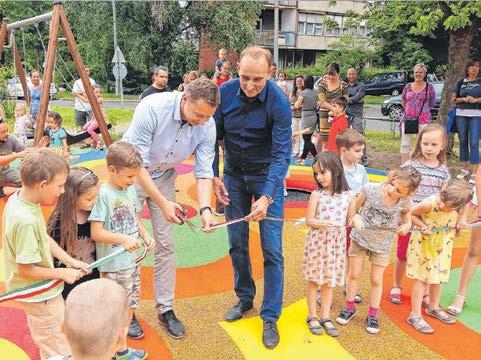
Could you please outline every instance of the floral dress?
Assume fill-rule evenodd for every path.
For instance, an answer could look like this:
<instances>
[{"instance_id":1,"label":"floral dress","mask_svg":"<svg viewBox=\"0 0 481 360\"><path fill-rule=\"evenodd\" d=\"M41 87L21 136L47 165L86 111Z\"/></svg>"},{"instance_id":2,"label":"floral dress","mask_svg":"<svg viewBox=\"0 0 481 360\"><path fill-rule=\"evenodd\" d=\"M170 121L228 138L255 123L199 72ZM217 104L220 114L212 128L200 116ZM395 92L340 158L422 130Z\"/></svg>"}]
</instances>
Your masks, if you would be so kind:
<instances>
[{"instance_id":1,"label":"floral dress","mask_svg":"<svg viewBox=\"0 0 481 360\"><path fill-rule=\"evenodd\" d=\"M412 233L407 254L407 263L406 276L429 284L438 284L447 283L449 276L451 266L452 252L455 234L455 230L442 231L428 235L424 235L417 231ZM431 228L448 227L455 227L458 219L457 211L445 212L438 209L435 196L430 197L432 204L432 210L427 214L421 216L422 221Z\"/></svg>"},{"instance_id":2,"label":"floral dress","mask_svg":"<svg viewBox=\"0 0 481 360\"><path fill-rule=\"evenodd\" d=\"M319 192L319 198L316 213L316 220L343 225L338 227L326 227L322 229L311 228L306 239L302 269L306 280L317 283L318 285L327 284L331 287L339 286L343 286L345 282L346 231L345 230L346 219L351 195L349 191L333 195L326 191L320 190L315 190Z\"/></svg>"}]
</instances>

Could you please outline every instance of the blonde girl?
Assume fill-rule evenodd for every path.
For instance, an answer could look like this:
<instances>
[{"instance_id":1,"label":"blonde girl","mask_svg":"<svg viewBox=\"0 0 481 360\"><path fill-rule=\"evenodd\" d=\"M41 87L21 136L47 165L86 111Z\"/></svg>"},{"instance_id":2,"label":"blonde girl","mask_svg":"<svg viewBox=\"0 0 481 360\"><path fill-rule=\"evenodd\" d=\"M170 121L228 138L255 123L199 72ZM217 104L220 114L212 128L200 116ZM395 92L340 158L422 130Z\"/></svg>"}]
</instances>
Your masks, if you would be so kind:
<instances>
[{"instance_id":1,"label":"blonde girl","mask_svg":"<svg viewBox=\"0 0 481 360\"><path fill-rule=\"evenodd\" d=\"M21 144L25 146L27 139L26 133L28 128L31 124L31 119L27 113L26 104L24 103L17 103L15 107L15 119L14 130L13 135Z\"/></svg>"},{"instance_id":2,"label":"blonde girl","mask_svg":"<svg viewBox=\"0 0 481 360\"><path fill-rule=\"evenodd\" d=\"M430 299L426 314L448 324L452 324L456 322L455 318L440 308L439 304L441 293L441 284L448 282L451 265L451 258L455 233L463 224L466 216L466 206L471 200L473 196L473 189L464 181L455 179L450 181L445 189L438 193L413 206L411 212L413 224L421 230L412 234L408 249L406 277L416 280L411 289L411 312L407 320L409 324L422 333L433 333L434 329L423 319L421 311L423 295L427 286L429 287ZM443 226L448 229L442 231Z\"/></svg>"}]
</instances>

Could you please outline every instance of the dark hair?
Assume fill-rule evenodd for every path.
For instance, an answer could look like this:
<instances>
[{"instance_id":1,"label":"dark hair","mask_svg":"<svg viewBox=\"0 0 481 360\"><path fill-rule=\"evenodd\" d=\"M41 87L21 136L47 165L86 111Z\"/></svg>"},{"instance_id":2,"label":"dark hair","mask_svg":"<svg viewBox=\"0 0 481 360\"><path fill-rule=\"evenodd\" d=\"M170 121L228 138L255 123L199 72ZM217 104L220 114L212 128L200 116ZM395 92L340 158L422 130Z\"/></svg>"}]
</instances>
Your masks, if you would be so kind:
<instances>
[{"instance_id":1,"label":"dark hair","mask_svg":"<svg viewBox=\"0 0 481 360\"><path fill-rule=\"evenodd\" d=\"M304 76L304 89L313 89L314 85L314 80L313 76L309 75L305 75L307 76Z\"/></svg>"},{"instance_id":2,"label":"dark hair","mask_svg":"<svg viewBox=\"0 0 481 360\"><path fill-rule=\"evenodd\" d=\"M338 64L334 62L330 64L329 64L327 68L327 73L331 75L336 74L340 74L340 68Z\"/></svg>"},{"instance_id":3,"label":"dark hair","mask_svg":"<svg viewBox=\"0 0 481 360\"><path fill-rule=\"evenodd\" d=\"M365 145L365 137L361 134L355 130L349 128L342 131L337 135L335 140L337 149L339 150L344 147L348 150L352 148L353 146L358 145Z\"/></svg>"},{"instance_id":4,"label":"dark hair","mask_svg":"<svg viewBox=\"0 0 481 360\"><path fill-rule=\"evenodd\" d=\"M210 80L202 78L197 79L192 81L184 88L184 93L188 95L189 99L193 101L202 100L206 103L211 106L217 106L220 102L220 96L218 88L216 84Z\"/></svg>"},{"instance_id":5,"label":"dark hair","mask_svg":"<svg viewBox=\"0 0 481 360\"><path fill-rule=\"evenodd\" d=\"M331 103L335 104L343 108L344 110L347 106L347 101L345 97L341 96L342 97L337 97L332 100L331 99Z\"/></svg>"},{"instance_id":6,"label":"dark hair","mask_svg":"<svg viewBox=\"0 0 481 360\"><path fill-rule=\"evenodd\" d=\"M478 58L475 57L471 58L467 61L465 69L465 74L466 78L468 75L468 71L469 67L470 67L476 64L477 62L480 66L481 64L481 60Z\"/></svg>"},{"instance_id":7,"label":"dark hair","mask_svg":"<svg viewBox=\"0 0 481 360\"><path fill-rule=\"evenodd\" d=\"M324 151L317 154L315 157L312 165L314 177L319 189L323 189L322 185L318 181L316 177L316 172L314 168L316 165L321 169L329 170L332 175L332 194L338 194L350 190L349 186L345 177L343 166L339 156L335 152L329 151Z\"/></svg>"},{"instance_id":8,"label":"dark hair","mask_svg":"<svg viewBox=\"0 0 481 360\"><path fill-rule=\"evenodd\" d=\"M297 78L301 78L304 82L304 77L301 75L299 74L295 76L293 82L292 96L297 96L298 88L297 90L296 82ZM304 86L303 87L304 89Z\"/></svg>"},{"instance_id":9,"label":"dark hair","mask_svg":"<svg viewBox=\"0 0 481 360\"><path fill-rule=\"evenodd\" d=\"M62 119L61 115L57 112L53 111L49 111L51 112L48 112L48 118L53 118L56 124L60 127L62 124Z\"/></svg>"}]
</instances>

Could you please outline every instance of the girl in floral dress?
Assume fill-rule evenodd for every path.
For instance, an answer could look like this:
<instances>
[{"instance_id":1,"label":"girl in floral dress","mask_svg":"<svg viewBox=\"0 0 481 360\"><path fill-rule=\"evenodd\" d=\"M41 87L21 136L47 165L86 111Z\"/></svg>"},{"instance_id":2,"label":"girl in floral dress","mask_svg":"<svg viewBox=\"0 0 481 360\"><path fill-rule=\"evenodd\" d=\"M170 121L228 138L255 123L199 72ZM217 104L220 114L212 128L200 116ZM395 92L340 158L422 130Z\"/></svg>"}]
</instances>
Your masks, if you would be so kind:
<instances>
[{"instance_id":1,"label":"girl in floral dress","mask_svg":"<svg viewBox=\"0 0 481 360\"><path fill-rule=\"evenodd\" d=\"M339 157L334 152L326 151L316 156L312 165L318 188L312 192L309 200L306 219L307 224L310 228L306 242L302 269L307 283L307 295L308 311L307 324L312 334L321 335L324 329L328 335L336 337L340 334L330 319L330 311L334 286L344 286L345 280L345 267L346 233L345 228L349 212L350 204L354 197L350 191L344 175L343 167ZM317 318L316 308L317 288L321 286L321 319Z\"/></svg>"},{"instance_id":2,"label":"girl in floral dress","mask_svg":"<svg viewBox=\"0 0 481 360\"><path fill-rule=\"evenodd\" d=\"M411 212L413 224L420 228L420 232L413 232L408 248L406 277L416 280L411 290L411 312L407 320L415 329L423 333L434 333L433 329L423 318L421 312L422 299L426 287L429 286L430 300L429 305L426 310L426 314L448 324L454 324L456 319L440 308L439 304L441 293L441 284L448 282L451 265L451 258L455 234L466 220L466 205L471 201L473 194L472 188L464 181L455 179L450 181L445 189L435 195L412 207Z\"/></svg>"}]
</instances>

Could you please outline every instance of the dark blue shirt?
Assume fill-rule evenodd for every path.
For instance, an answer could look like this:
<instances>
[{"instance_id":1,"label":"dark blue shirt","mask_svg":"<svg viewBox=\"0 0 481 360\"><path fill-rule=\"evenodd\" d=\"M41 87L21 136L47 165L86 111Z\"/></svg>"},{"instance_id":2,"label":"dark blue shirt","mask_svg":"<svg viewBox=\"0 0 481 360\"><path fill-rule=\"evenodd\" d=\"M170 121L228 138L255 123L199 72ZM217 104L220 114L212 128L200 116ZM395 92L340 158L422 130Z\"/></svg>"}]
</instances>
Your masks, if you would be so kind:
<instances>
[{"instance_id":1,"label":"dark blue shirt","mask_svg":"<svg viewBox=\"0 0 481 360\"><path fill-rule=\"evenodd\" d=\"M287 171L290 160L291 148L291 125L292 117L289 99L282 90L274 81L268 80L263 90L254 98L248 98L240 88L239 78L223 84L220 88L221 103L218 107L214 116L216 123L218 140L224 139L225 146L224 157L225 164L234 169L236 174L255 175L267 175L261 194L269 196L273 198L278 188L283 186L283 181ZM214 162L214 173L218 177L218 167Z\"/></svg>"}]
</instances>

